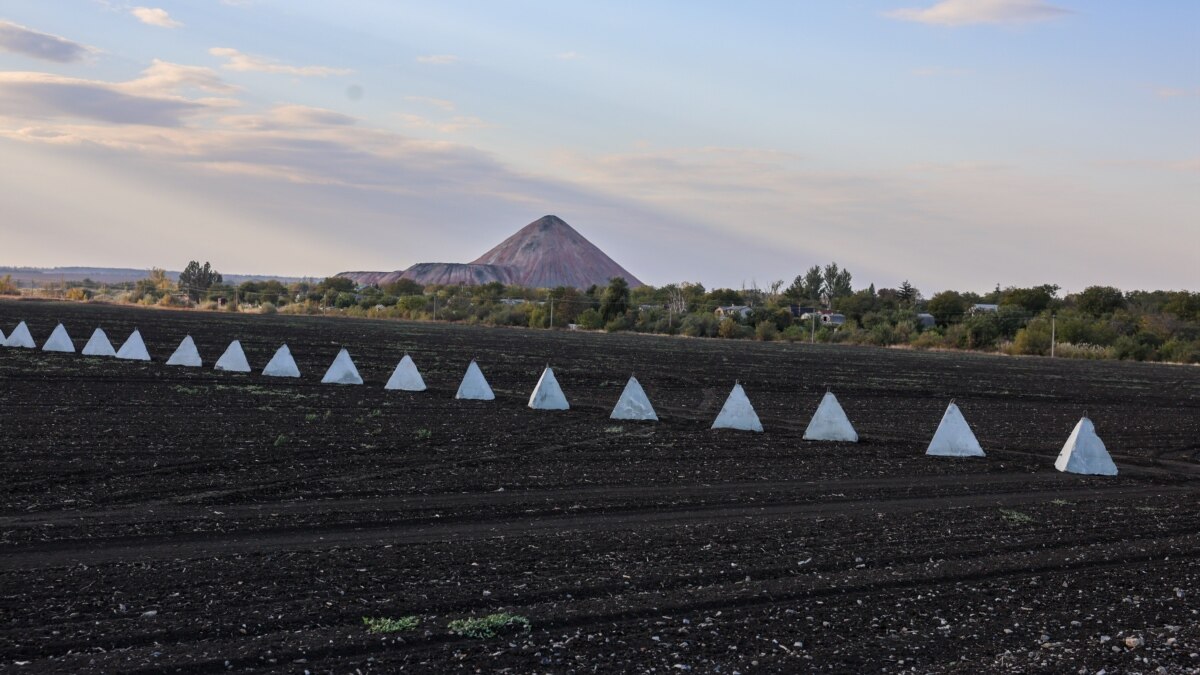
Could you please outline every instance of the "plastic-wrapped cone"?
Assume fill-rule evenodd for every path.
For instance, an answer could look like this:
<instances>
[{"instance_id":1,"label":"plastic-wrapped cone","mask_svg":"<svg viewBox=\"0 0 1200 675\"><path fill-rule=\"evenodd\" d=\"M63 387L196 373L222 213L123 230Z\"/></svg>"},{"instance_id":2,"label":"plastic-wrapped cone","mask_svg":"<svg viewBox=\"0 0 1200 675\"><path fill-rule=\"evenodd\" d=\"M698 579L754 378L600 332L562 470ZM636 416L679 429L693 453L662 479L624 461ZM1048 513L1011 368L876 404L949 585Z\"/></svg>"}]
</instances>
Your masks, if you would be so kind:
<instances>
[{"instance_id":1,"label":"plastic-wrapped cone","mask_svg":"<svg viewBox=\"0 0 1200 675\"><path fill-rule=\"evenodd\" d=\"M764 431L762 425L742 386L738 383L733 388L711 428L716 429L724 428L760 432Z\"/></svg>"},{"instance_id":2,"label":"plastic-wrapped cone","mask_svg":"<svg viewBox=\"0 0 1200 675\"><path fill-rule=\"evenodd\" d=\"M322 383L361 385L363 381L347 350L343 348L335 358L322 379Z\"/></svg>"},{"instance_id":3,"label":"plastic-wrapped cone","mask_svg":"<svg viewBox=\"0 0 1200 675\"><path fill-rule=\"evenodd\" d=\"M472 400L494 400L494 393L476 362L472 360L456 394L455 399Z\"/></svg>"}]
</instances>

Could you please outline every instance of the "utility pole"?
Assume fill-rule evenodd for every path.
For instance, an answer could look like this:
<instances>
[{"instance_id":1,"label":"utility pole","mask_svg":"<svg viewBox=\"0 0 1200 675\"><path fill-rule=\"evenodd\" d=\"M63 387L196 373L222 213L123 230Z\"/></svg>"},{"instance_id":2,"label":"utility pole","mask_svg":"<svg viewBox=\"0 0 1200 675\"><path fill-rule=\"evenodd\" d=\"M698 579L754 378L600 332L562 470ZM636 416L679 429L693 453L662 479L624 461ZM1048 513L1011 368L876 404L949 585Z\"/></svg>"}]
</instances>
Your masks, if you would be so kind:
<instances>
[{"instance_id":1,"label":"utility pole","mask_svg":"<svg viewBox=\"0 0 1200 675\"><path fill-rule=\"evenodd\" d=\"M810 344L815 344L815 327L816 313L811 311L810 316L812 323L812 327L810 340Z\"/></svg>"},{"instance_id":2,"label":"utility pole","mask_svg":"<svg viewBox=\"0 0 1200 675\"><path fill-rule=\"evenodd\" d=\"M552 329L554 326L554 298L552 295L549 297L550 311L550 328Z\"/></svg>"},{"instance_id":3,"label":"utility pole","mask_svg":"<svg viewBox=\"0 0 1200 675\"><path fill-rule=\"evenodd\" d=\"M1056 336L1056 314L1052 312L1052 332L1050 354L1051 358L1055 358Z\"/></svg>"}]
</instances>

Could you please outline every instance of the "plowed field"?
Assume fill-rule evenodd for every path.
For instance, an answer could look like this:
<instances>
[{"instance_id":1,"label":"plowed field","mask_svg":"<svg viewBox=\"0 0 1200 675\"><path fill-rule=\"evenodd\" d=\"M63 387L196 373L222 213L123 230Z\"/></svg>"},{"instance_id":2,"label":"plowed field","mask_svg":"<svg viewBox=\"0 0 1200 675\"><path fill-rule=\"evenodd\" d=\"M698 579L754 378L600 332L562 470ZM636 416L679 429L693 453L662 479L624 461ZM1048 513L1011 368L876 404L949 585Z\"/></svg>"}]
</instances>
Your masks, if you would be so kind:
<instances>
[{"instance_id":1,"label":"plowed field","mask_svg":"<svg viewBox=\"0 0 1200 675\"><path fill-rule=\"evenodd\" d=\"M551 672L1197 672L1200 658L1200 368L509 329L316 317L248 316L0 300L0 329L26 319L39 346L61 320L80 349L97 325L118 345L136 325L155 360L147 363L0 348L0 671L25 672ZM1051 464L1074 424L1086 411L1122 471L1116 479L1059 474ZM950 399L955 399L989 456L983 459L926 458L923 451ZM858 444L804 442L803 430L827 386L834 390L862 438ZM256 373L238 374L163 365L186 333L211 365L231 340L239 338ZM767 430L761 434L707 429L735 381L741 382ZM642 382L663 422L615 423L607 415L632 372ZM499 612L525 616L531 626L480 639L450 632L449 622ZM573 409L565 412L530 411L525 401L545 364L552 364ZM476 358L498 396L494 402L455 401L453 395L470 358ZM382 386L405 351L413 356L430 389L423 393L386 392ZM341 346L348 348L367 384L322 386L319 379ZM299 381L262 377L258 372L285 341L305 374ZM371 634L363 617L413 617L419 625L399 633Z\"/></svg>"}]
</instances>

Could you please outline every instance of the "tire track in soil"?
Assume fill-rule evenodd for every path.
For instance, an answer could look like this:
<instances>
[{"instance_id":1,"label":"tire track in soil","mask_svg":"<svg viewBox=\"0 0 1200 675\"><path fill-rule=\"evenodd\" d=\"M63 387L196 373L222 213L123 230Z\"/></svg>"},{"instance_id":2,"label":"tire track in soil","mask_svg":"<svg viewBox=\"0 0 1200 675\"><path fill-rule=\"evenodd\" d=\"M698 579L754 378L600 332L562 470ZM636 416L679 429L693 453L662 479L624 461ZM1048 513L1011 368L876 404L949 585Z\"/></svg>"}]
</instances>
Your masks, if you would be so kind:
<instances>
[{"instance_id":1,"label":"tire track in soil","mask_svg":"<svg viewBox=\"0 0 1200 675\"><path fill-rule=\"evenodd\" d=\"M980 506L1014 506L1046 500L1047 493L1018 493L981 493L959 496L874 499L848 503L781 504L732 507L725 505L706 507L634 509L610 514L570 514L489 520L477 513L463 522L406 524L380 523L269 529L246 532L227 532L186 535L128 537L101 538L30 545L0 554L0 571L25 569L214 556L253 552L267 547L273 552L381 545L385 543L410 545L433 542L520 536L540 533L665 527L750 519L829 516L887 511L892 513ZM1198 490L1189 486L1167 487L1082 488L1054 491L1053 496L1060 499L1115 499L1141 495L1192 494Z\"/></svg>"}]
</instances>

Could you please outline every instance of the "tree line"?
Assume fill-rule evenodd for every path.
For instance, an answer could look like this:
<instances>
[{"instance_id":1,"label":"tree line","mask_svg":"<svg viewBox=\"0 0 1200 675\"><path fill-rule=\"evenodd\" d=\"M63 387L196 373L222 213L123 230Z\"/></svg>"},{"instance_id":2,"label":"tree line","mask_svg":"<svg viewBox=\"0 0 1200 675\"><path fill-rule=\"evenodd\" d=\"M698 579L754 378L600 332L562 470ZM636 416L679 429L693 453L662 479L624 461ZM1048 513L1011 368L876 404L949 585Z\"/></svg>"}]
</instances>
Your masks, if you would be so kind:
<instances>
[{"instance_id":1,"label":"tree line","mask_svg":"<svg viewBox=\"0 0 1200 675\"><path fill-rule=\"evenodd\" d=\"M894 288L854 288L851 272L835 263L809 268L790 283L776 280L765 288L708 288L692 282L632 288L620 277L587 289L568 287L533 289L494 283L472 286L424 286L408 279L364 287L343 276L285 284L278 281L250 281L230 286L210 264L191 261L175 284L159 269L118 293L116 299L145 304L198 306L209 309L315 314L329 313L382 318L454 321L495 325L638 332L732 339L900 346L922 349L955 349L1066 357L1200 363L1200 293L1181 291L1125 291L1109 286L1094 286L1063 296L1058 285L996 288L988 293L946 290L927 298L907 281ZM68 292L79 291L73 299L85 299L101 291L81 282ZM843 315L841 325L819 321L821 311ZM740 308L719 317L717 309L732 306Z\"/></svg>"}]
</instances>

